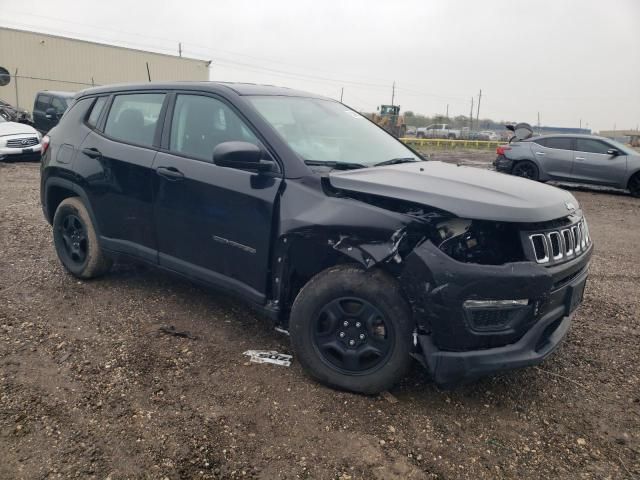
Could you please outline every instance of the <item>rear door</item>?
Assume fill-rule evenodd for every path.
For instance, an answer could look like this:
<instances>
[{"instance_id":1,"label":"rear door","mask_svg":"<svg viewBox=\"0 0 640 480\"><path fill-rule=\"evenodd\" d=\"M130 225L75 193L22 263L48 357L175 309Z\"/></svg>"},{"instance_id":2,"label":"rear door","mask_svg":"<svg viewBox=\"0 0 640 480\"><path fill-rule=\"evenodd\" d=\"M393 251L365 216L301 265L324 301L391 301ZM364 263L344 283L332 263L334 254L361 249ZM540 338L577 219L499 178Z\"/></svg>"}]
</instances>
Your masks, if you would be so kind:
<instances>
[{"instance_id":1,"label":"rear door","mask_svg":"<svg viewBox=\"0 0 640 480\"><path fill-rule=\"evenodd\" d=\"M608 154L607 151L615 147L600 139L588 138L577 138L576 143L575 160L572 175L575 180L590 183L602 184L614 186L623 186L626 178L627 162L627 156L623 154L615 156Z\"/></svg>"},{"instance_id":2,"label":"rear door","mask_svg":"<svg viewBox=\"0 0 640 480\"><path fill-rule=\"evenodd\" d=\"M536 161L540 167L540 174L545 174L552 179L565 180L570 178L574 159L573 144L573 138L569 137L544 137L531 141L531 149Z\"/></svg>"},{"instance_id":3,"label":"rear door","mask_svg":"<svg viewBox=\"0 0 640 480\"><path fill-rule=\"evenodd\" d=\"M152 180L154 176L153 163L160 141L160 127L159 122L166 94L159 91L146 92L118 93L111 98L106 115L97 114L98 119L89 116L85 122L90 125L99 120L99 125L87 135L74 162L74 169L82 178L82 185L87 193L96 218L102 242L109 249L134 255L152 262L157 262L157 247L153 223Z\"/></svg>"},{"instance_id":4,"label":"rear door","mask_svg":"<svg viewBox=\"0 0 640 480\"><path fill-rule=\"evenodd\" d=\"M175 94L163 134L162 150L155 160L154 191L154 216L159 245L159 261L161 265L201 281L230 289L259 303L264 302L269 266L269 253L274 211L274 203L282 181L279 175L253 172L217 166L212 162L213 150L218 144L229 141L244 141L263 146L250 127L232 107L221 98L214 95L186 92Z\"/></svg>"}]
</instances>

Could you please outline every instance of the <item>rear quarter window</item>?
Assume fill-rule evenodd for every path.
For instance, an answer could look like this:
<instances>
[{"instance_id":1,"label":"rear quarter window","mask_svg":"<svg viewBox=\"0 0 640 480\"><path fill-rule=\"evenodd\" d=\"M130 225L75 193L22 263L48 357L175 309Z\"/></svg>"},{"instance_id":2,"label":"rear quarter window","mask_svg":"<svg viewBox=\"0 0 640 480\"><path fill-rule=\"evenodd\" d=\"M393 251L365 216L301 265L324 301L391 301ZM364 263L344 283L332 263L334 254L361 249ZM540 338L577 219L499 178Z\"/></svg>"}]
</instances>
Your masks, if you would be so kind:
<instances>
[{"instance_id":1,"label":"rear quarter window","mask_svg":"<svg viewBox=\"0 0 640 480\"><path fill-rule=\"evenodd\" d=\"M96 128L101 113L106 103L108 97L100 97L96 99L96 100L87 119L86 124L93 128Z\"/></svg>"}]
</instances>

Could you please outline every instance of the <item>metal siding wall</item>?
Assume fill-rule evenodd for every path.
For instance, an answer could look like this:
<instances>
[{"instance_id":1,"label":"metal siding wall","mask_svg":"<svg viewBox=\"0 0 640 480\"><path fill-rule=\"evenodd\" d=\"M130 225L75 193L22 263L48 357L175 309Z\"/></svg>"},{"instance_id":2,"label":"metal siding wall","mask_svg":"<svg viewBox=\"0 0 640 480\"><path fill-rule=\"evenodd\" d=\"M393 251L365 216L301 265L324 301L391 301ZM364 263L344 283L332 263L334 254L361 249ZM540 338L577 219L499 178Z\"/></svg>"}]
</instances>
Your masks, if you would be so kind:
<instances>
[{"instance_id":1,"label":"metal siding wall","mask_svg":"<svg viewBox=\"0 0 640 480\"><path fill-rule=\"evenodd\" d=\"M91 86L92 78L96 85L115 83L147 81L146 62L149 62L152 81L170 81L179 80L202 81L208 80L208 69L205 61L177 57L92 43L35 33L0 28L0 66L9 70L12 76L18 68L18 76L31 76L80 83L75 84L49 80L39 80L18 78L19 95L16 103L14 78L9 85L0 88L0 98L13 104L18 103L21 108L32 110L36 91L44 90L78 91Z\"/></svg>"}]
</instances>

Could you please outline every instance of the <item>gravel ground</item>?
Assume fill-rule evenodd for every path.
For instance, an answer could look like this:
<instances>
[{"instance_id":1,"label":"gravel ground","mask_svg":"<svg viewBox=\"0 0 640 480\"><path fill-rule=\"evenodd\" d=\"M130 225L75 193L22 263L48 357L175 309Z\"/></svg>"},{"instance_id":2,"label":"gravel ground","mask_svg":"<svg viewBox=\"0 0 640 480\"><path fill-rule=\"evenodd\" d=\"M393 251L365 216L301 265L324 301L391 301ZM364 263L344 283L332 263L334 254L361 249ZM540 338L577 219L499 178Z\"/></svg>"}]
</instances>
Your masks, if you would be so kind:
<instances>
[{"instance_id":1,"label":"gravel ground","mask_svg":"<svg viewBox=\"0 0 640 480\"><path fill-rule=\"evenodd\" d=\"M329 479L630 478L640 477L640 243L640 200L622 194L581 189L574 192L587 214L596 249L585 298L564 345L541 366L483 380L448 392L437 389L418 366L390 395L369 397L333 391L308 380L295 360L290 368L247 363L246 349L271 349L290 354L288 339L239 303L149 268L120 264L104 279L86 282L74 279L61 268L52 246L51 231L40 210L38 164L0 164L0 467L0 479L105 478L325 478ZM475 164L492 159L493 155L455 152ZM160 332L163 325L192 333L189 339ZM432 156L450 161L452 155L439 151Z\"/></svg>"}]
</instances>

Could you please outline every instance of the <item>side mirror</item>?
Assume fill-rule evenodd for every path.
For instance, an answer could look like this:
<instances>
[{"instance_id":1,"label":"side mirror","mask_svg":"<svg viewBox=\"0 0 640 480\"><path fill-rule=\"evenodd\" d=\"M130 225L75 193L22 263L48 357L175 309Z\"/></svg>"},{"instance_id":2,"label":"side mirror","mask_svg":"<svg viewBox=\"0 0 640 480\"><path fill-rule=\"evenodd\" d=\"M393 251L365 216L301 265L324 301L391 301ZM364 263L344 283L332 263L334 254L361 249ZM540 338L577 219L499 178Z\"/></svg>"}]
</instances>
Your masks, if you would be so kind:
<instances>
[{"instance_id":1,"label":"side mirror","mask_svg":"<svg viewBox=\"0 0 640 480\"><path fill-rule=\"evenodd\" d=\"M607 149L607 154L614 157L620 155L620 151L614 148L613 148L608 150Z\"/></svg>"},{"instance_id":2,"label":"side mirror","mask_svg":"<svg viewBox=\"0 0 640 480\"><path fill-rule=\"evenodd\" d=\"M56 111L54 108L50 107L45 110L45 116L47 119L51 119L56 117L57 115Z\"/></svg>"},{"instance_id":3,"label":"side mirror","mask_svg":"<svg viewBox=\"0 0 640 480\"><path fill-rule=\"evenodd\" d=\"M264 159L264 157L262 149L251 143L239 141L229 141L217 145L213 152L213 162L215 165L244 170L269 171L273 168L273 161Z\"/></svg>"}]
</instances>

